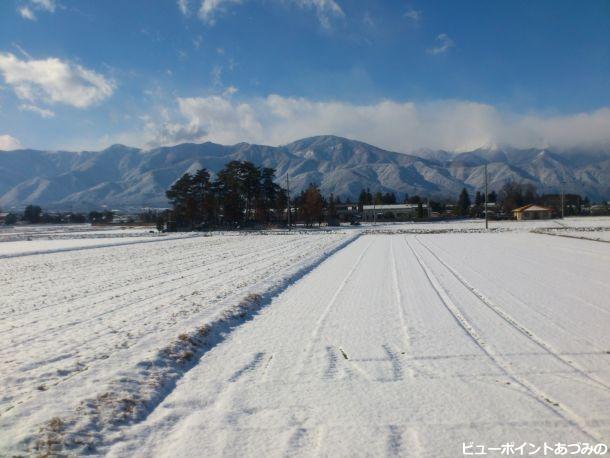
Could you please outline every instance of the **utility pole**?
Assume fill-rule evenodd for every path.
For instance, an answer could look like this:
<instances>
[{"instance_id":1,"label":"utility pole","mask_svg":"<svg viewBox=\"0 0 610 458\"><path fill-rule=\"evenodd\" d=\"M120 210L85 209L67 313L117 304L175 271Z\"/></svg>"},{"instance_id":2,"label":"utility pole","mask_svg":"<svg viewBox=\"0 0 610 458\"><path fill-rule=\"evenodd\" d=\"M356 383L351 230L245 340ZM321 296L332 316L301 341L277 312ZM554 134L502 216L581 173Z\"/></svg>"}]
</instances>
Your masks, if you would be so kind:
<instances>
[{"instance_id":1,"label":"utility pole","mask_svg":"<svg viewBox=\"0 0 610 458\"><path fill-rule=\"evenodd\" d=\"M374 195L373 200L373 214L374 212L373 218L373 222L375 226L376 224L376 199Z\"/></svg>"},{"instance_id":2,"label":"utility pole","mask_svg":"<svg viewBox=\"0 0 610 458\"><path fill-rule=\"evenodd\" d=\"M485 195L484 203L485 207L484 209L485 215L485 225L486 231L488 228L488 180L487 169L487 165L486 163L484 167L485 173L485 191L484 189Z\"/></svg>"},{"instance_id":3,"label":"utility pole","mask_svg":"<svg viewBox=\"0 0 610 458\"><path fill-rule=\"evenodd\" d=\"M290 232L291 228L291 211L290 196L289 177L288 172L286 176L287 190L287 219L288 229Z\"/></svg>"},{"instance_id":4,"label":"utility pole","mask_svg":"<svg viewBox=\"0 0 610 458\"><path fill-rule=\"evenodd\" d=\"M427 215L429 219L431 216L430 200L428 196L426 199L427 211Z\"/></svg>"}]
</instances>

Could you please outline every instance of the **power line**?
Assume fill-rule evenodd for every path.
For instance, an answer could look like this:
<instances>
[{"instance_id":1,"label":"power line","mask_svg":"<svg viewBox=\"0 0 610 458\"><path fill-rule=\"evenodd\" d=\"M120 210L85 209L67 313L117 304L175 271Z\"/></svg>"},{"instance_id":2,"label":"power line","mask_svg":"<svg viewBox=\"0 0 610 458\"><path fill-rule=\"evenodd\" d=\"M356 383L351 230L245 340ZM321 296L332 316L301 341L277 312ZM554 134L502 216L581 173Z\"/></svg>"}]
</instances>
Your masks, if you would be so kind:
<instances>
[{"instance_id":1,"label":"power line","mask_svg":"<svg viewBox=\"0 0 610 458\"><path fill-rule=\"evenodd\" d=\"M287 190L287 219L288 229L290 232L291 228L291 213L290 196L290 192L289 177L288 172L286 176Z\"/></svg>"}]
</instances>

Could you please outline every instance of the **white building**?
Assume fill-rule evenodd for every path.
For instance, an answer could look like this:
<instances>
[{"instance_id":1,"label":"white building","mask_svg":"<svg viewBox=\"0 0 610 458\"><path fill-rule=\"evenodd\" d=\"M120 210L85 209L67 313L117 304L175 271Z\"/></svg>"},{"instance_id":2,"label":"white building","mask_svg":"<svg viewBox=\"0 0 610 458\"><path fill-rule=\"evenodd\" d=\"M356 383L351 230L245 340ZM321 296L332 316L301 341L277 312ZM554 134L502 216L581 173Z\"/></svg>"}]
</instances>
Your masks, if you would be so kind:
<instances>
[{"instance_id":1,"label":"white building","mask_svg":"<svg viewBox=\"0 0 610 458\"><path fill-rule=\"evenodd\" d=\"M363 205L363 212L362 216L364 221L383 220L402 220L411 219L417 217L418 208L418 204L385 204L381 205ZM428 209L427 204L422 203L423 215L424 217L428 215Z\"/></svg>"}]
</instances>

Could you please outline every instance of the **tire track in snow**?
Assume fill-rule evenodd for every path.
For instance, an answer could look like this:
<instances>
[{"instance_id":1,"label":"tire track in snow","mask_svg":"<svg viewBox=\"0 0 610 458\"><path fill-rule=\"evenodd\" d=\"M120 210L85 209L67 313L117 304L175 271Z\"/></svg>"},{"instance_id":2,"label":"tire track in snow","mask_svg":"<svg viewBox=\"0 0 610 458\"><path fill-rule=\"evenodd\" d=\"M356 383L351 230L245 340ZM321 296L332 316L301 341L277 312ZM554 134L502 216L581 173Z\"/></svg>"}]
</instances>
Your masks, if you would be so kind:
<instances>
[{"instance_id":1,"label":"tire track in snow","mask_svg":"<svg viewBox=\"0 0 610 458\"><path fill-rule=\"evenodd\" d=\"M332 307L352 276L353 274L360 265L364 256L373 243L372 240L362 251L354 264L347 273L339 285L323 311L317 322L306 349L304 358L301 358L298 373L302 376L305 371L305 365L307 361L311 359L313 347L318 340L319 334L329 314Z\"/></svg>"},{"instance_id":2,"label":"tire track in snow","mask_svg":"<svg viewBox=\"0 0 610 458\"><path fill-rule=\"evenodd\" d=\"M597 353L587 353L590 354L601 354L606 353L606 351L580 334L574 332L555 322L553 316L542 312L538 310L531 310L547 321L555 326L563 332L583 341L593 348L596 349ZM594 309L606 315L610 318L610 311L600 307L581 298L581 297L565 293L565 294L574 300ZM507 294L513 298L517 302L526 308L531 309L527 303L526 303L510 291L505 289L501 284L488 278L485 278L489 281L496 287L503 290ZM437 245L431 244L437 249L443 252L450 257L452 256L448 251ZM478 275L482 275L477 270L467 267Z\"/></svg>"},{"instance_id":3,"label":"tire track in snow","mask_svg":"<svg viewBox=\"0 0 610 458\"><path fill-rule=\"evenodd\" d=\"M321 456L321 453L307 453L307 450L315 449L317 450L321 446L321 442L325 432L322 424L313 428L309 428L303 427L303 422L299 422L298 425L293 428L294 430L289 438L282 456L286 457L301 456Z\"/></svg>"},{"instance_id":4,"label":"tire track in snow","mask_svg":"<svg viewBox=\"0 0 610 458\"><path fill-rule=\"evenodd\" d=\"M401 327L403 331L403 339L405 347L402 353L404 354L409 353L410 356L412 348L411 339L409 334L404 309L402 305L402 295L400 291L398 280L397 267L394 246L394 238L392 238L390 244L392 271L392 286L395 296L396 304L400 321ZM393 351L392 353L388 346L384 346L384 349L392 361L393 368L396 360L392 360ZM415 371L407 364L407 368L410 378L415 378Z\"/></svg>"},{"instance_id":5,"label":"tire track in snow","mask_svg":"<svg viewBox=\"0 0 610 458\"><path fill-rule=\"evenodd\" d=\"M228 380L229 383L234 383L238 381L243 377L247 375L251 375L260 367L263 360L265 356L265 352L257 352L248 363L236 371Z\"/></svg>"},{"instance_id":6,"label":"tire track in snow","mask_svg":"<svg viewBox=\"0 0 610 458\"><path fill-rule=\"evenodd\" d=\"M610 241L608 240L589 238L588 237L571 235L545 231L539 230L532 230L531 233L536 234L553 236L562 237L579 240L589 241L593 242L610 243Z\"/></svg>"},{"instance_id":7,"label":"tire track in snow","mask_svg":"<svg viewBox=\"0 0 610 458\"><path fill-rule=\"evenodd\" d=\"M332 379L336 377L337 373L337 363L338 359L336 354L331 346L325 346L327 366L325 370L323 377L327 379Z\"/></svg>"},{"instance_id":8,"label":"tire track in snow","mask_svg":"<svg viewBox=\"0 0 610 458\"><path fill-rule=\"evenodd\" d=\"M596 433L588 429L586 422L578 414L550 399L547 395L526 379L521 377L512 371L508 362L489 348L489 344L481 337L450 298L438 279L432 272L405 237L404 240L444 306L453 317L457 323L478 348L482 350L501 371L523 389L525 394L527 394L544 408L565 421L570 425L578 429L595 442L604 442L603 437L598 437Z\"/></svg>"},{"instance_id":9,"label":"tire track in snow","mask_svg":"<svg viewBox=\"0 0 610 458\"><path fill-rule=\"evenodd\" d=\"M387 450L387 456L404 456L405 454L403 443L403 433L398 425L388 425Z\"/></svg>"},{"instance_id":10,"label":"tire track in snow","mask_svg":"<svg viewBox=\"0 0 610 458\"><path fill-rule=\"evenodd\" d=\"M342 347L337 347L345 363L349 365L346 369L350 375L353 375L355 370L363 376L366 380L371 380L370 375L360 365L360 364L349 358L348 354L346 352Z\"/></svg>"},{"instance_id":11,"label":"tire track in snow","mask_svg":"<svg viewBox=\"0 0 610 458\"><path fill-rule=\"evenodd\" d=\"M391 348L388 344L381 345L388 358L388 362L390 363L392 372L392 376L391 381L398 381L403 380L403 366L397 354ZM410 378L415 378L412 369L408 366Z\"/></svg>"},{"instance_id":12,"label":"tire track in snow","mask_svg":"<svg viewBox=\"0 0 610 458\"><path fill-rule=\"evenodd\" d=\"M605 391L610 390L610 385L604 381L588 373L585 369L561 356L553 347L524 326L519 323L482 293L474 287L461 275L435 253L417 237L415 237L418 243L424 248L436 259L471 293L484 305L498 316L511 327L518 332L543 351L591 382L597 387Z\"/></svg>"}]
</instances>

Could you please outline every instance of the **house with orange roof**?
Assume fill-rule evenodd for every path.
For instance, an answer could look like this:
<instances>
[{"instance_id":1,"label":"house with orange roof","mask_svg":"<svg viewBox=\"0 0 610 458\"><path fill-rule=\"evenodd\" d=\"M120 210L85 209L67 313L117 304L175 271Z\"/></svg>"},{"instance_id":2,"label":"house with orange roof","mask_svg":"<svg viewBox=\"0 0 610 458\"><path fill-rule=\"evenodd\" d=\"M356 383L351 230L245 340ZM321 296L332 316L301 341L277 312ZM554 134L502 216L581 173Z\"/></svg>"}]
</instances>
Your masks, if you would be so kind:
<instances>
[{"instance_id":1,"label":"house with orange roof","mask_svg":"<svg viewBox=\"0 0 610 458\"><path fill-rule=\"evenodd\" d=\"M530 204L514 209L512 212L514 219L519 220L530 220L551 219L553 211L551 208L535 204Z\"/></svg>"}]
</instances>

